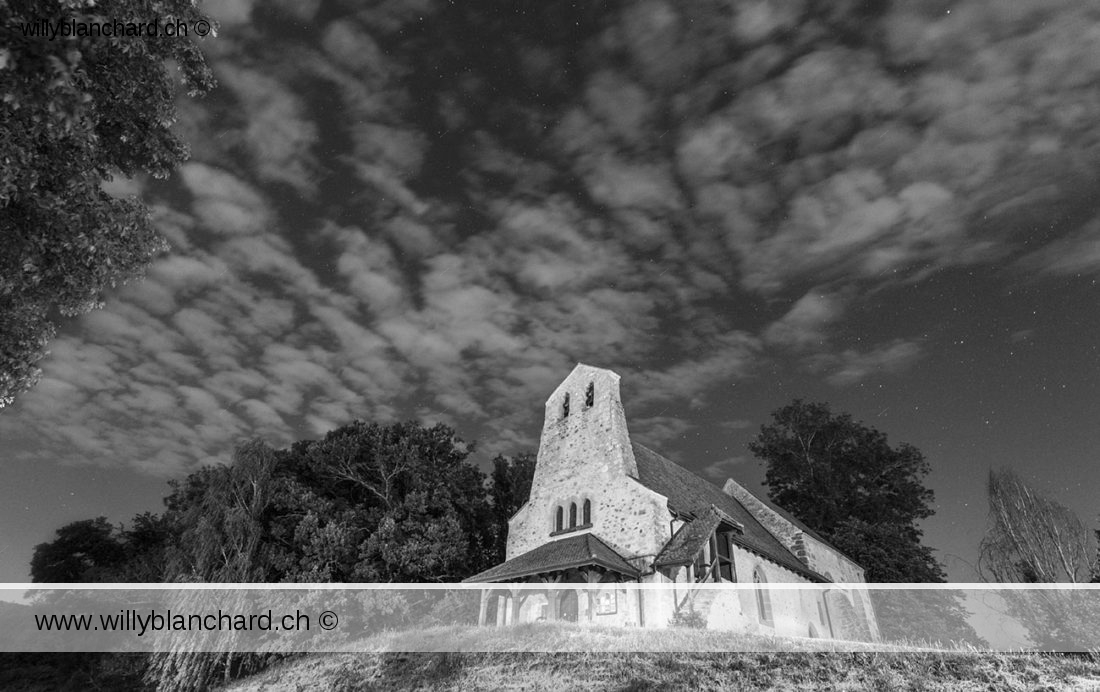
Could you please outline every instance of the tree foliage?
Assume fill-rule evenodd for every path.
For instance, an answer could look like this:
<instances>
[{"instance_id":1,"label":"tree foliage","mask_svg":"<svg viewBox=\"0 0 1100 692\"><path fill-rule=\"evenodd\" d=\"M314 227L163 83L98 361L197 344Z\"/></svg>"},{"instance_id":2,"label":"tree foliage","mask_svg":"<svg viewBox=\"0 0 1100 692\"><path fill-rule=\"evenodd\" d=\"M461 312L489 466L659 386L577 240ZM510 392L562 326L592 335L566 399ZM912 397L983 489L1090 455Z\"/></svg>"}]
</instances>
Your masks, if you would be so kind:
<instances>
[{"instance_id":1,"label":"tree foliage","mask_svg":"<svg viewBox=\"0 0 1100 692\"><path fill-rule=\"evenodd\" d=\"M127 553L120 530L108 523L106 516L93 519L76 521L59 528L53 541L36 545L31 562L31 581L42 583L64 583L110 581L110 578L126 559Z\"/></svg>"},{"instance_id":2,"label":"tree foliage","mask_svg":"<svg viewBox=\"0 0 1100 692\"><path fill-rule=\"evenodd\" d=\"M189 477L182 488L165 502L170 508L169 520L177 527L175 539L168 552L168 576L171 581L239 582L268 581L271 545L267 538L267 522L272 513L272 505L281 484L276 475L276 452L261 441L252 441L237 448L232 465L208 467ZM175 494L181 494L188 499L182 502Z\"/></svg>"},{"instance_id":3,"label":"tree foliage","mask_svg":"<svg viewBox=\"0 0 1100 692\"><path fill-rule=\"evenodd\" d=\"M120 0L101 6L88 0L0 0L0 25L5 26L5 39L0 45L0 215L0 399L0 408L33 385L38 375L37 366L55 329L50 314L77 315L99 306L102 291L137 276L165 246L153 228L147 209L136 199L115 199L101 188L116 175L132 176L141 172L164 178L187 154L186 146L169 130L175 119L175 89L166 64L174 62L192 96L207 92L214 82L197 46L188 39L142 36L33 36L23 28L42 23L145 22L170 18L192 23L203 17L189 0Z\"/></svg>"},{"instance_id":4,"label":"tree foliage","mask_svg":"<svg viewBox=\"0 0 1100 692\"><path fill-rule=\"evenodd\" d=\"M854 421L849 414L832 414L827 404L796 401L772 413L773 423L764 426L748 448L767 463L766 480L771 498L820 533L831 535L847 522L858 520L869 526L881 524L913 528L909 540L918 540L921 534L915 523L932 515L933 492L922 484L930 468L920 451L908 444L891 447L884 433Z\"/></svg>"},{"instance_id":5,"label":"tree foliage","mask_svg":"<svg viewBox=\"0 0 1100 692\"><path fill-rule=\"evenodd\" d=\"M172 481L163 514L144 513L133 518L129 528L111 526L105 518L75 522L59 529L54 540L37 546L32 571L36 581L379 582L447 582L460 580L496 563L504 540L499 527L527 498L534 461L530 455L495 459L493 482L487 486L485 477L468 459L472 450L447 426L424 427L413 423L384 425L356 422L333 431L320 440L300 442L278 451L257 440L237 448L232 464L204 466L180 481Z\"/></svg>"},{"instance_id":6,"label":"tree foliage","mask_svg":"<svg viewBox=\"0 0 1100 692\"><path fill-rule=\"evenodd\" d=\"M383 426L358 422L331 432L319 441L295 444L285 455L286 466L298 481L330 502L330 516L342 517L348 540L358 540L355 563L341 566L345 580L389 582L456 581L485 567L492 561L489 511L483 474L467 460L472 448L461 441L452 429L442 424L427 428L411 423ZM307 539L319 548L336 540L327 517L317 517L317 528Z\"/></svg>"},{"instance_id":7,"label":"tree foliage","mask_svg":"<svg viewBox=\"0 0 1100 692\"><path fill-rule=\"evenodd\" d=\"M135 516L129 529L110 526L103 517L62 527L55 541L39 546L35 556L35 578L39 581L300 582L455 582L497 563L508 518L526 501L534 466L532 455L496 458L491 483L468 459L474 447L463 442L450 427L355 422L330 432L319 440L299 442L279 451L257 440L239 446L231 464L202 467L180 481L171 482L163 513ZM147 682L163 692L204 688L216 680L246 674L267 664L271 659L250 654L203 654L179 652L151 656L146 671ZM441 602L432 613L443 622L454 615L455 604ZM399 601L385 607L402 608Z\"/></svg>"},{"instance_id":8,"label":"tree foliage","mask_svg":"<svg viewBox=\"0 0 1100 692\"><path fill-rule=\"evenodd\" d=\"M923 485L930 466L920 451L909 444L890 446L886 434L853 420L849 414L833 414L827 404L796 401L773 412L771 423L763 426L748 448L767 464L765 480L771 498L863 567L868 582L945 582L946 574L929 547L923 545L919 521L932 515L933 492ZM959 594L943 592L945 596L923 599L922 622L914 621L900 601L881 598L873 592L883 634L889 638L981 641L965 619L966 611L959 603Z\"/></svg>"},{"instance_id":9,"label":"tree foliage","mask_svg":"<svg viewBox=\"0 0 1100 692\"><path fill-rule=\"evenodd\" d=\"M508 523L512 516L528 501L537 457L529 452L511 457L499 455L492 462L490 493L494 528L494 554L496 563L505 560L507 539Z\"/></svg>"}]
</instances>

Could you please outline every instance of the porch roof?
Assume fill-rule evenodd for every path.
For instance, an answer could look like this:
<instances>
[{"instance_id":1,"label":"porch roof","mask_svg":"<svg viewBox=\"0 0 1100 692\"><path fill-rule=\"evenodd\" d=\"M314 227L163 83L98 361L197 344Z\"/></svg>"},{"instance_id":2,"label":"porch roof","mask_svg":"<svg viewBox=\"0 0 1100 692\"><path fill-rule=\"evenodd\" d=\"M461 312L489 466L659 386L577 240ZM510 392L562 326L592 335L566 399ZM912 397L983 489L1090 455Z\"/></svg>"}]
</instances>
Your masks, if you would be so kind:
<instances>
[{"instance_id":1,"label":"porch roof","mask_svg":"<svg viewBox=\"0 0 1100 692\"><path fill-rule=\"evenodd\" d=\"M724 522L736 528L740 528L743 534L743 527L729 519L727 515L711 505L701 516L681 527L657 556L654 563L658 567L689 564L699 552L718 526Z\"/></svg>"},{"instance_id":2,"label":"porch roof","mask_svg":"<svg viewBox=\"0 0 1100 692\"><path fill-rule=\"evenodd\" d=\"M641 574L612 548L591 533L583 533L547 543L483 572L468 578L464 582L493 582L510 581L541 574L588 566L597 566L635 579Z\"/></svg>"}]
</instances>

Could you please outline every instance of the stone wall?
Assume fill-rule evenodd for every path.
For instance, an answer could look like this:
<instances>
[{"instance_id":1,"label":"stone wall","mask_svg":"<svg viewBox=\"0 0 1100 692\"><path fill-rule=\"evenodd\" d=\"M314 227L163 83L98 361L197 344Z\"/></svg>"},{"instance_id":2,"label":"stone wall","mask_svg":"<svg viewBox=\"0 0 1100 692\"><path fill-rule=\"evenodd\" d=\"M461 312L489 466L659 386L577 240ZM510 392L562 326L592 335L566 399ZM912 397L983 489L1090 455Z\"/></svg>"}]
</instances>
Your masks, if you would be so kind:
<instances>
[{"instance_id":1,"label":"stone wall","mask_svg":"<svg viewBox=\"0 0 1100 692\"><path fill-rule=\"evenodd\" d=\"M546 402L544 423L529 501L510 521L506 556L511 559L550 541L589 530L626 557L654 556L671 536L666 498L640 484L619 392L619 376L612 372L579 364ZM591 528L555 534L555 513L558 506L564 507L567 527L570 503L577 503L579 524L584 499L592 502ZM591 385L592 403L585 401ZM568 415L564 410L568 394Z\"/></svg>"}]
</instances>

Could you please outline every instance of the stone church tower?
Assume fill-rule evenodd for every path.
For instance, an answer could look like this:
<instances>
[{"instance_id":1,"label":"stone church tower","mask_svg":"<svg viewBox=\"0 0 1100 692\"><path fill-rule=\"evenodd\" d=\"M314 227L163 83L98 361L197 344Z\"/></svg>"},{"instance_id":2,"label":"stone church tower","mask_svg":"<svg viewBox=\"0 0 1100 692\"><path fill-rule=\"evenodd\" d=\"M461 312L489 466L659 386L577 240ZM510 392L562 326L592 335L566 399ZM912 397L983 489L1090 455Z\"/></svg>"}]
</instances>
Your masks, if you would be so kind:
<instances>
[{"instance_id":1,"label":"stone church tower","mask_svg":"<svg viewBox=\"0 0 1100 692\"><path fill-rule=\"evenodd\" d=\"M593 532L627 558L654 554L653 545L664 545L670 535L665 498L638 482L639 472L629 435L620 394L620 377L612 371L579 363L546 401L544 422L529 502L510 520L507 548L508 558L522 554L546 542L548 528L552 536L584 531ZM571 521L570 513L576 505L577 521ZM557 515L559 507L563 512L559 529ZM585 502L589 508L585 522Z\"/></svg>"}]
</instances>

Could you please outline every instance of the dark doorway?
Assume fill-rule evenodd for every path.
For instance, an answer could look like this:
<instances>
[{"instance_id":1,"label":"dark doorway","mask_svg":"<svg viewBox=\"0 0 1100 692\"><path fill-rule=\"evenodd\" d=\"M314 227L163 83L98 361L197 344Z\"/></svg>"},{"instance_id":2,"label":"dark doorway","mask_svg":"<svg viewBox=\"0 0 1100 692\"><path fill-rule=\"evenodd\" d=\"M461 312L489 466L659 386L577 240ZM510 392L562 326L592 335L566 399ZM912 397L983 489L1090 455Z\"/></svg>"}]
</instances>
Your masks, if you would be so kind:
<instances>
[{"instance_id":1,"label":"dark doorway","mask_svg":"<svg viewBox=\"0 0 1100 692\"><path fill-rule=\"evenodd\" d=\"M574 622L578 620L579 612L577 592L573 589L567 589L561 596L559 600L559 620Z\"/></svg>"}]
</instances>

